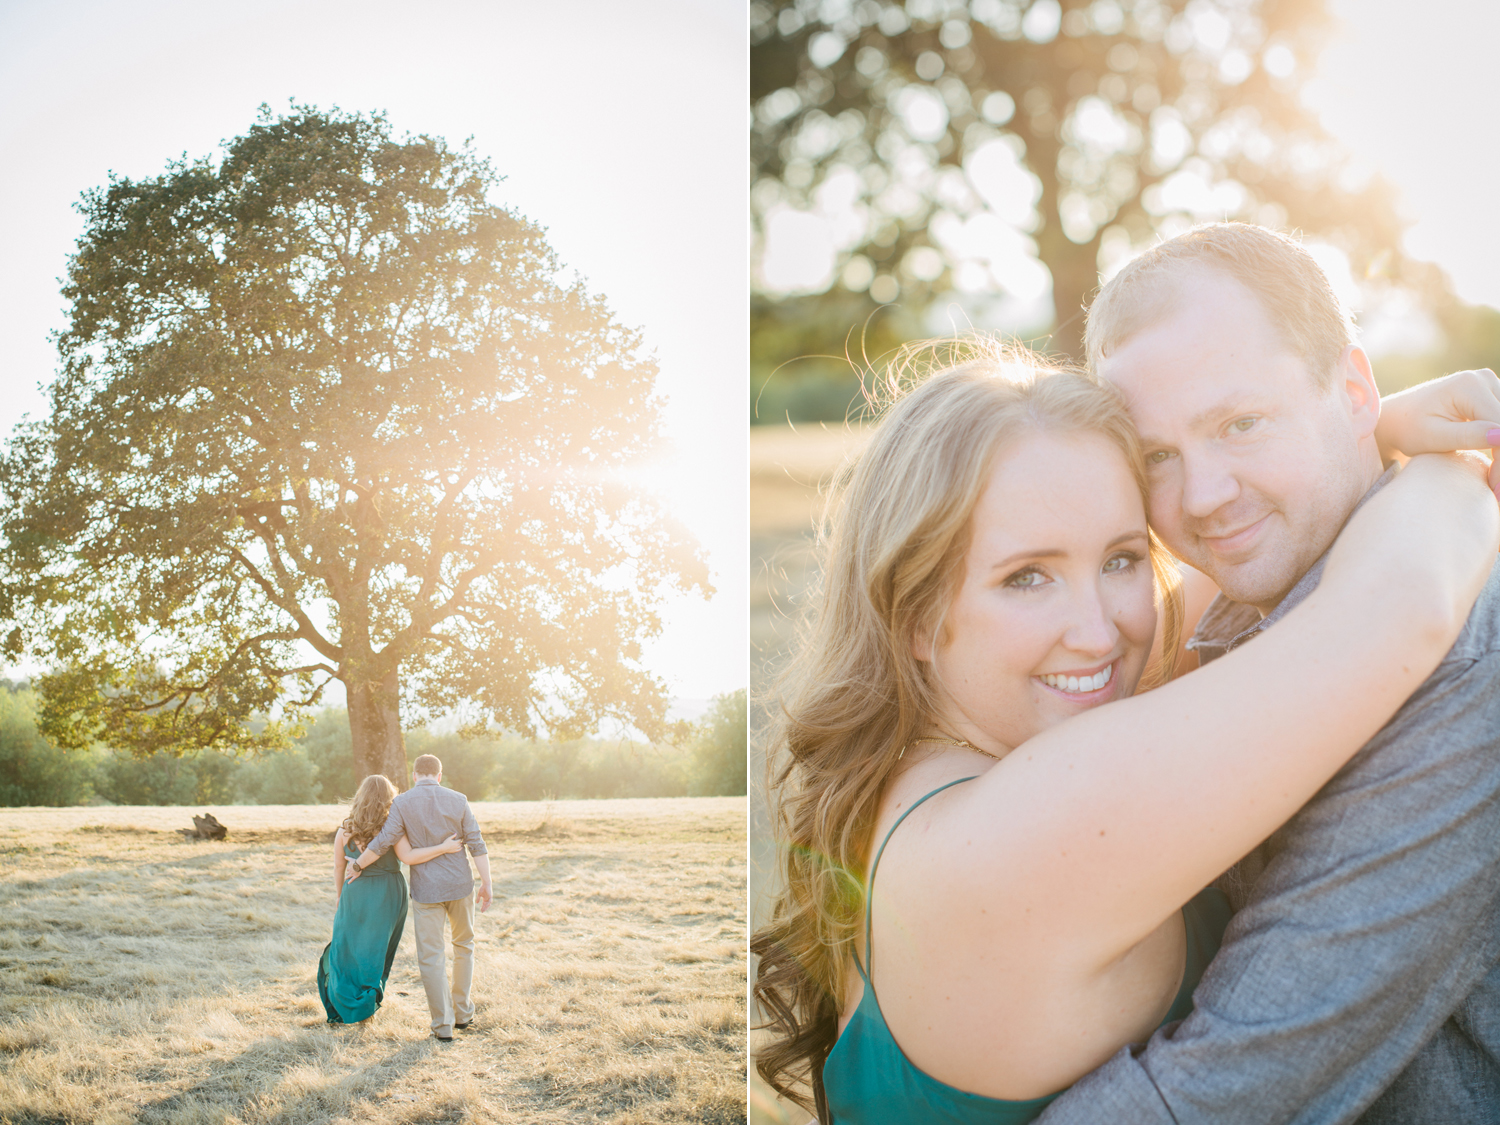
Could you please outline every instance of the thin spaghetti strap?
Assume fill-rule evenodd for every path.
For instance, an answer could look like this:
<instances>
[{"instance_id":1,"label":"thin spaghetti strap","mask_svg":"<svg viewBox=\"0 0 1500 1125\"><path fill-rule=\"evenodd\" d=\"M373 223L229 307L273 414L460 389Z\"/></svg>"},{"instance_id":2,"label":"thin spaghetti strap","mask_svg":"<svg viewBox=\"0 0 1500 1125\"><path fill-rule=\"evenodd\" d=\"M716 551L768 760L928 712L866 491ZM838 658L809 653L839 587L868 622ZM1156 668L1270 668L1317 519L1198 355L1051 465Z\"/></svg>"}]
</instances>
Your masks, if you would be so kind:
<instances>
[{"instance_id":1,"label":"thin spaghetti strap","mask_svg":"<svg viewBox=\"0 0 1500 1125\"><path fill-rule=\"evenodd\" d=\"M885 848L891 837L907 816L928 799L953 786L973 779L979 775L971 775L945 784L924 795L903 812L887 833L880 846L871 869L866 894L866 966L860 967L857 951L854 958L857 967L865 978L867 985L873 990L872 902L873 898L873 886L877 869Z\"/></svg>"}]
</instances>

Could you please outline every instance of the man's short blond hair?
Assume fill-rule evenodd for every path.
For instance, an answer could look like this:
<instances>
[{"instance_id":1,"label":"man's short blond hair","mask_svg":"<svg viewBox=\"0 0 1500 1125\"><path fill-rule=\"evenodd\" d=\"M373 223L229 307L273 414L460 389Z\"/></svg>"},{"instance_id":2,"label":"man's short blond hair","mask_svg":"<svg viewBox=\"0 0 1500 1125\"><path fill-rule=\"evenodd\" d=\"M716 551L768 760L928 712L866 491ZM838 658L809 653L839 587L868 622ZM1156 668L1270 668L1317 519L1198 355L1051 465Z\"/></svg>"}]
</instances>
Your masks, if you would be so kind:
<instances>
[{"instance_id":1,"label":"man's short blond hair","mask_svg":"<svg viewBox=\"0 0 1500 1125\"><path fill-rule=\"evenodd\" d=\"M1354 340L1353 325L1322 268L1298 242L1286 235L1248 223L1219 223L1202 226L1160 244L1126 264L1102 289L1088 310L1085 343L1088 367L1096 372L1101 361L1134 335L1162 321L1192 297L1191 274L1205 267L1228 275L1247 287L1258 299L1290 351L1306 360L1319 386L1330 387L1340 355Z\"/></svg>"},{"instance_id":2,"label":"man's short blond hair","mask_svg":"<svg viewBox=\"0 0 1500 1125\"><path fill-rule=\"evenodd\" d=\"M413 761L413 775L437 776L442 772L442 764L439 758L430 754L422 754Z\"/></svg>"}]
</instances>

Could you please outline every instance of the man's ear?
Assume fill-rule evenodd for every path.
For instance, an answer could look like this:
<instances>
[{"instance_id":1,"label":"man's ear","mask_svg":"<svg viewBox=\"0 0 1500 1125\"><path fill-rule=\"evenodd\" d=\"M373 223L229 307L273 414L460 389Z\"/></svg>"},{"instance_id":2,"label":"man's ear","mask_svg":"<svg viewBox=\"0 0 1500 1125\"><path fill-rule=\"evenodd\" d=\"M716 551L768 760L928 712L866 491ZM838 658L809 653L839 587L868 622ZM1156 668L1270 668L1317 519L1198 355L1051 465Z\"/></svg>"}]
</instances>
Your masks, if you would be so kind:
<instances>
[{"instance_id":1,"label":"man's ear","mask_svg":"<svg viewBox=\"0 0 1500 1125\"><path fill-rule=\"evenodd\" d=\"M1373 435L1379 419L1379 395L1369 358L1362 348L1350 344L1341 352L1336 369L1336 384L1342 391L1347 402L1357 439Z\"/></svg>"}]
</instances>

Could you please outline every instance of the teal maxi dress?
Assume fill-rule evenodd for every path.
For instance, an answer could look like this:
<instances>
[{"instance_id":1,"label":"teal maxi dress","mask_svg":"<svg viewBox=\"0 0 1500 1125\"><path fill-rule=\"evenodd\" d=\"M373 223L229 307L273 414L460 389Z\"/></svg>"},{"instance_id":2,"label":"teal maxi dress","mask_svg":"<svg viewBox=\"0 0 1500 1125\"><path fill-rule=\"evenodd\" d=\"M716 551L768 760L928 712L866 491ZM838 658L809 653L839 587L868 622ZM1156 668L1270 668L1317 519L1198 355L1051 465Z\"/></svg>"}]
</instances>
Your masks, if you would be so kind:
<instances>
[{"instance_id":1,"label":"teal maxi dress","mask_svg":"<svg viewBox=\"0 0 1500 1125\"><path fill-rule=\"evenodd\" d=\"M380 1006L408 912L406 883L393 848L367 867L356 880L344 886L334 920L331 940L322 953L317 972L318 989L329 1023L355 1023L371 1017ZM345 854L350 861L362 853L346 845Z\"/></svg>"}]
</instances>

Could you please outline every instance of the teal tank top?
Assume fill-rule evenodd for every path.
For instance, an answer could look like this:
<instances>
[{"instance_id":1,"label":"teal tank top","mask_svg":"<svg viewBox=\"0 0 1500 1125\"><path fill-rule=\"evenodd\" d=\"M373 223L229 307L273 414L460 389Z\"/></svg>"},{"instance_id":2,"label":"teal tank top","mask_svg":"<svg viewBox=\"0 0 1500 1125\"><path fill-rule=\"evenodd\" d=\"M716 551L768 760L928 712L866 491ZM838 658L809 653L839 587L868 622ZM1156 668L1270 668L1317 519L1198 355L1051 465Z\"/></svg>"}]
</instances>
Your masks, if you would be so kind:
<instances>
[{"instance_id":1,"label":"teal tank top","mask_svg":"<svg viewBox=\"0 0 1500 1125\"><path fill-rule=\"evenodd\" d=\"M894 1125L918 1121L928 1125L1019 1125L1033 1120L1064 1091L1029 1100L1003 1100L964 1091L937 1080L914 1065L904 1054L884 1021L868 970L854 958L865 986L859 1005L824 1062L823 1080L831 1125ZM1212 887L1200 893L1183 908L1187 940L1186 961L1181 985L1163 1024L1184 1018L1193 1010L1192 993L1220 945L1231 913L1227 898ZM973 777L953 781L923 796L901 815L882 842L869 876L871 889L883 850L905 817L933 795ZM873 965L871 918L867 895L865 955Z\"/></svg>"}]
</instances>

